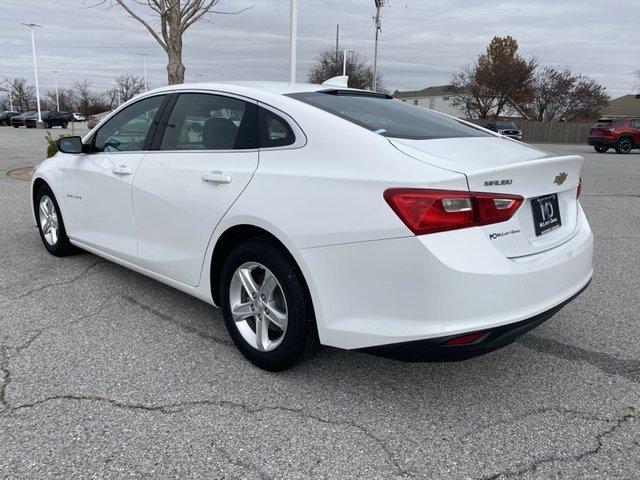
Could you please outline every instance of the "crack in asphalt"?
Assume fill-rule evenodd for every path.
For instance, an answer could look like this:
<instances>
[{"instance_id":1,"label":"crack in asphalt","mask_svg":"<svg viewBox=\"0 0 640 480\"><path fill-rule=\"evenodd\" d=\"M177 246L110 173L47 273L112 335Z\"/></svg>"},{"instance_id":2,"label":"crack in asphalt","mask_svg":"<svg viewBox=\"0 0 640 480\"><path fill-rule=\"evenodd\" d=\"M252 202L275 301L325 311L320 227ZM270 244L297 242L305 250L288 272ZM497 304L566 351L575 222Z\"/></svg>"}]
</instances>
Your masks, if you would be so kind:
<instances>
[{"instance_id":1,"label":"crack in asphalt","mask_svg":"<svg viewBox=\"0 0 640 480\"><path fill-rule=\"evenodd\" d=\"M565 456L550 456L541 458L522 468L514 471L504 471L488 476L483 476L478 480L496 480L502 478L508 478L516 476L522 476L526 474L534 472L544 465L556 462L579 461L591 456L596 455L601 451L604 445L604 438L614 433L637 415L635 409L630 407L629 412L619 418L608 428L600 433L595 437L596 441L594 446L578 454Z\"/></svg>"},{"instance_id":2,"label":"crack in asphalt","mask_svg":"<svg viewBox=\"0 0 640 480\"><path fill-rule=\"evenodd\" d=\"M8 364L9 362L8 356L6 350L7 350L4 341L0 345L0 374L1 372L0 381L0 407L4 410L9 410L10 406L6 399L6 390L11 381L11 371Z\"/></svg>"},{"instance_id":3,"label":"crack in asphalt","mask_svg":"<svg viewBox=\"0 0 640 480\"><path fill-rule=\"evenodd\" d=\"M548 338L536 335L529 334L518 339L517 342L525 347L540 353L548 354L558 358L570 361L578 361L585 362L597 368L604 373L620 376L634 383L640 383L640 360L632 359L622 359L608 354L585 349Z\"/></svg>"},{"instance_id":4,"label":"crack in asphalt","mask_svg":"<svg viewBox=\"0 0 640 480\"><path fill-rule=\"evenodd\" d=\"M190 333L194 334L203 339L209 340L222 345L228 346L232 346L232 342L226 339L222 339L181 322L177 319L153 307L141 302L135 298L130 296L123 296L122 298L134 306L155 316L160 319L172 324Z\"/></svg>"},{"instance_id":5,"label":"crack in asphalt","mask_svg":"<svg viewBox=\"0 0 640 480\"><path fill-rule=\"evenodd\" d=\"M116 297L110 297L100 304L96 311L83 315L63 324L47 326L39 329L23 344L15 346L8 345L6 338L0 343L0 371L2 375L0 377L0 406L4 411L12 410L11 406L6 399L6 392L12 378L12 374L9 363L9 356L7 351L11 350L17 353L29 348L45 331L63 328L80 322L83 320L99 315L104 312L108 303Z\"/></svg>"},{"instance_id":6,"label":"crack in asphalt","mask_svg":"<svg viewBox=\"0 0 640 480\"><path fill-rule=\"evenodd\" d=\"M0 300L0 303L3 303L20 299L22 299L31 295L56 286L68 285L80 280L99 273L99 271L97 272L90 273L95 267L108 262L106 260L102 260L92 264L85 268L81 274L74 277L70 279L65 281L47 284L41 286L27 291L22 294Z\"/></svg>"},{"instance_id":7,"label":"crack in asphalt","mask_svg":"<svg viewBox=\"0 0 640 480\"><path fill-rule=\"evenodd\" d=\"M498 426L511 424L537 415L544 415L548 413L557 413L566 416L571 416L588 421L612 423L617 421L617 418L607 418L598 416L591 413L569 408L561 407L544 407L519 414L515 414L510 417L482 425L477 425L458 437L461 439L465 439L475 434Z\"/></svg>"},{"instance_id":8,"label":"crack in asphalt","mask_svg":"<svg viewBox=\"0 0 640 480\"><path fill-rule=\"evenodd\" d=\"M84 401L101 402L116 408L132 411L139 411L166 414L173 414L182 412L186 408L204 406L226 407L239 408L249 414L254 415L267 411L279 412L293 414L325 424L356 429L376 444L386 456L389 462L397 471L400 476L405 477L410 476L410 472L402 466L389 446L366 427L349 420L330 420L307 412L302 408L297 408L281 406L267 406L253 407L237 402L226 400L199 400L173 403L162 405L148 405L140 403L126 403L98 395L72 395L64 394L47 397L30 403L21 404L11 407L10 413L31 408L48 403L58 401L73 401L80 402Z\"/></svg>"}]
</instances>

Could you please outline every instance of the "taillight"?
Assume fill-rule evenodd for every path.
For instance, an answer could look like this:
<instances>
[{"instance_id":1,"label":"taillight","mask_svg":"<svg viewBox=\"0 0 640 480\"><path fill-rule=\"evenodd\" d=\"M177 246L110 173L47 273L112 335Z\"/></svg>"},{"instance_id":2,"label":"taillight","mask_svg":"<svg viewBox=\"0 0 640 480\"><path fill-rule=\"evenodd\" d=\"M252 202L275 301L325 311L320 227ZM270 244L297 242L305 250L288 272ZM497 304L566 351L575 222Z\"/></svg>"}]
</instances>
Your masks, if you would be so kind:
<instances>
[{"instance_id":1,"label":"taillight","mask_svg":"<svg viewBox=\"0 0 640 480\"><path fill-rule=\"evenodd\" d=\"M579 198L581 194L582 186L582 179L580 176L579 181L577 188L577 191L576 198Z\"/></svg>"},{"instance_id":2,"label":"taillight","mask_svg":"<svg viewBox=\"0 0 640 480\"><path fill-rule=\"evenodd\" d=\"M384 198L393 210L411 231L416 235L420 235L490 224L503 222L509 220L519 208L523 201L522 197L513 195L460 191L397 188L386 190L384 194Z\"/></svg>"}]
</instances>

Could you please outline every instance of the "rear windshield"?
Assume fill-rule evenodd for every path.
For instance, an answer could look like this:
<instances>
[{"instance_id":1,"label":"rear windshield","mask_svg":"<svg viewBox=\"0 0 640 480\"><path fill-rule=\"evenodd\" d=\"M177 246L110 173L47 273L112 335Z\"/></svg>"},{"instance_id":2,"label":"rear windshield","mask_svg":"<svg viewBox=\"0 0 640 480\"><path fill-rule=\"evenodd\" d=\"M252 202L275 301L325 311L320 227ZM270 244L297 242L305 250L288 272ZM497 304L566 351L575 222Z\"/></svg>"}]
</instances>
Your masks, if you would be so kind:
<instances>
[{"instance_id":1,"label":"rear windshield","mask_svg":"<svg viewBox=\"0 0 640 480\"><path fill-rule=\"evenodd\" d=\"M600 119L596 122L598 126L603 126L607 127L614 126L618 127L624 125L626 120L622 119Z\"/></svg>"},{"instance_id":2,"label":"rear windshield","mask_svg":"<svg viewBox=\"0 0 640 480\"><path fill-rule=\"evenodd\" d=\"M340 117L374 132L387 137L422 140L431 139L467 137L481 137L490 135L477 128L465 124L455 119L434 112L422 107L411 105L386 95L366 92L358 92L342 90L321 91L287 94L291 97Z\"/></svg>"}]
</instances>

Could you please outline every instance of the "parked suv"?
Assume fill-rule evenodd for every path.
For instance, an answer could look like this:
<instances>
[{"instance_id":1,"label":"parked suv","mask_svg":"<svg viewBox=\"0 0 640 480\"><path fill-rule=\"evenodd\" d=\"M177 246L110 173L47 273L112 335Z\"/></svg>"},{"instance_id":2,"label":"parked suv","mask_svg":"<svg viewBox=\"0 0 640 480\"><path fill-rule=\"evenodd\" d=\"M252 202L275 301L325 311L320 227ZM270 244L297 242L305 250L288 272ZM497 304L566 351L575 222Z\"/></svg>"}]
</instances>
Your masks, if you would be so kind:
<instances>
[{"instance_id":1,"label":"parked suv","mask_svg":"<svg viewBox=\"0 0 640 480\"><path fill-rule=\"evenodd\" d=\"M604 153L613 147L618 154L626 154L630 153L632 149L640 149L640 118L604 118L599 120L590 130L587 144L593 146L598 153Z\"/></svg>"},{"instance_id":2,"label":"parked suv","mask_svg":"<svg viewBox=\"0 0 640 480\"><path fill-rule=\"evenodd\" d=\"M34 111L28 111L21 114L12 117L10 120L11 125L15 128L19 128L21 126L25 126L25 119L30 116L38 113Z\"/></svg>"},{"instance_id":3,"label":"parked suv","mask_svg":"<svg viewBox=\"0 0 640 480\"><path fill-rule=\"evenodd\" d=\"M512 121L508 120L495 120L486 125L486 128L511 138L521 141L523 137L521 129Z\"/></svg>"},{"instance_id":4,"label":"parked suv","mask_svg":"<svg viewBox=\"0 0 640 480\"><path fill-rule=\"evenodd\" d=\"M0 126L7 126L11 124L11 118L20 115L20 113L19 112L11 111L4 111L0 112Z\"/></svg>"},{"instance_id":5,"label":"parked suv","mask_svg":"<svg viewBox=\"0 0 640 480\"><path fill-rule=\"evenodd\" d=\"M68 114L63 112L45 110L41 112L41 118L44 123L45 128L50 128L56 126L60 126L66 130L68 123ZM25 126L28 128L35 128L37 125L38 117L37 112L35 114L30 116L26 117L25 122Z\"/></svg>"}]
</instances>

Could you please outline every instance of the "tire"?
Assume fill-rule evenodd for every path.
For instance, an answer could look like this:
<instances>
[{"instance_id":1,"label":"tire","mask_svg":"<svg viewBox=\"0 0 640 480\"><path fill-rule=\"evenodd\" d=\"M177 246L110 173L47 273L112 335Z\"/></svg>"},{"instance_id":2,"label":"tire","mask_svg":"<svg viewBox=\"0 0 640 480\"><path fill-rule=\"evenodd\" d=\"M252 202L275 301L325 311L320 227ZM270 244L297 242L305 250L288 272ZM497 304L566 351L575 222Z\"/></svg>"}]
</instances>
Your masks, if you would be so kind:
<instances>
[{"instance_id":1,"label":"tire","mask_svg":"<svg viewBox=\"0 0 640 480\"><path fill-rule=\"evenodd\" d=\"M1 123L1 126L5 127L8 126L7 122L3 120Z\"/></svg>"},{"instance_id":2,"label":"tire","mask_svg":"<svg viewBox=\"0 0 640 480\"><path fill-rule=\"evenodd\" d=\"M227 329L235 345L248 360L261 369L273 372L283 371L309 358L318 350L320 345L310 296L302 275L293 259L275 242L265 238L248 240L240 244L228 255L221 272L220 291L220 304ZM255 300L252 300L239 272L248 273L257 289ZM265 280L270 273L278 284L271 289L265 286ZM244 304L244 311L234 317L232 305ZM284 324L284 328L278 327L276 323L264 319L273 318ZM266 332L266 340L260 341L258 332ZM287 321L282 321L283 314Z\"/></svg>"},{"instance_id":3,"label":"tire","mask_svg":"<svg viewBox=\"0 0 640 480\"><path fill-rule=\"evenodd\" d=\"M51 127L50 123L48 122L44 122L44 128L46 129L50 129Z\"/></svg>"},{"instance_id":4,"label":"tire","mask_svg":"<svg viewBox=\"0 0 640 480\"><path fill-rule=\"evenodd\" d=\"M78 253L79 250L71 244L67 235L59 206L51 189L45 184L40 187L34 199L34 207L39 231L41 239L46 250L51 254L58 257L66 257ZM54 228L57 223L57 231L55 236L51 236L51 230L44 230L47 220L54 223ZM49 207L49 216L47 217L46 209L41 210L42 203ZM50 210L51 205L54 211Z\"/></svg>"},{"instance_id":5,"label":"tire","mask_svg":"<svg viewBox=\"0 0 640 480\"><path fill-rule=\"evenodd\" d=\"M615 149L618 154L629 154L633 148L633 140L629 137L621 137L617 142L615 146Z\"/></svg>"},{"instance_id":6,"label":"tire","mask_svg":"<svg viewBox=\"0 0 640 480\"><path fill-rule=\"evenodd\" d=\"M63 129L67 129L68 124L66 123L68 122L62 122L61 126Z\"/></svg>"},{"instance_id":7,"label":"tire","mask_svg":"<svg viewBox=\"0 0 640 480\"><path fill-rule=\"evenodd\" d=\"M594 148L596 152L601 153L606 153L609 149L609 147L607 146L595 146Z\"/></svg>"},{"instance_id":8,"label":"tire","mask_svg":"<svg viewBox=\"0 0 640 480\"><path fill-rule=\"evenodd\" d=\"M13 127L15 128L19 128L19 125L15 125L14 123Z\"/></svg>"}]
</instances>

